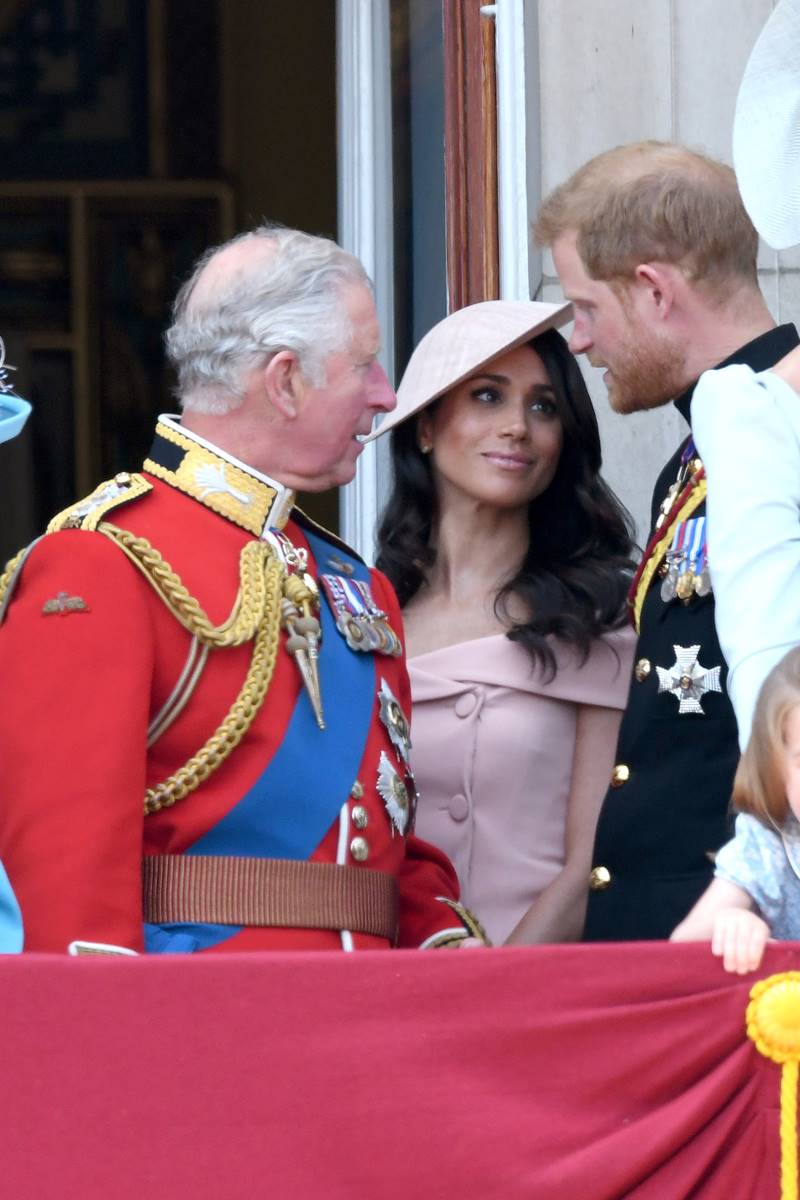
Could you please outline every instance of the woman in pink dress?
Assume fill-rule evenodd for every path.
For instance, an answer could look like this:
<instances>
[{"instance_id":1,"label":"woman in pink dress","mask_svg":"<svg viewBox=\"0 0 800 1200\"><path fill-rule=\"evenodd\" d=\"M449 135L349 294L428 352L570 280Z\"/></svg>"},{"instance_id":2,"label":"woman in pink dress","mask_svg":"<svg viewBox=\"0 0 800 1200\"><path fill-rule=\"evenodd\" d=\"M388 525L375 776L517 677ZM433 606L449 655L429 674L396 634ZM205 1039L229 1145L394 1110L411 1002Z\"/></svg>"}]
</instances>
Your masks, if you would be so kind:
<instances>
[{"instance_id":1,"label":"woman in pink dress","mask_svg":"<svg viewBox=\"0 0 800 1200\"><path fill-rule=\"evenodd\" d=\"M419 792L416 832L448 853L459 874L464 902L478 914L495 944L578 940L582 931L596 818L611 773L618 726L630 683L633 637L625 628L625 596L632 569L630 519L600 476L601 452L596 419L582 376L556 326L570 319L570 305L491 301L461 309L436 325L417 346L398 389L398 405L377 433L392 428L394 487L379 530L378 566L390 577L403 605L413 703L411 763Z\"/></svg>"}]
</instances>

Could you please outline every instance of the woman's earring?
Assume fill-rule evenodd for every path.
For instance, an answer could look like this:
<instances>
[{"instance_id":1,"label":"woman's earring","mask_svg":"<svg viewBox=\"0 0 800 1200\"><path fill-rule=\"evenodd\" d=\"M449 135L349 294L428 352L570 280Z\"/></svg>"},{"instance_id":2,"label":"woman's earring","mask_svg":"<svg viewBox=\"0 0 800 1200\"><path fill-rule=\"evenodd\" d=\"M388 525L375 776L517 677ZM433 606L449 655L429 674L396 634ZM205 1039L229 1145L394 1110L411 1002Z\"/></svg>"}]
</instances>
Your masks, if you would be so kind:
<instances>
[{"instance_id":1,"label":"woman's earring","mask_svg":"<svg viewBox=\"0 0 800 1200\"><path fill-rule=\"evenodd\" d=\"M433 446L429 441L424 443L420 443L419 448L422 454L427 455L432 451Z\"/></svg>"}]
</instances>

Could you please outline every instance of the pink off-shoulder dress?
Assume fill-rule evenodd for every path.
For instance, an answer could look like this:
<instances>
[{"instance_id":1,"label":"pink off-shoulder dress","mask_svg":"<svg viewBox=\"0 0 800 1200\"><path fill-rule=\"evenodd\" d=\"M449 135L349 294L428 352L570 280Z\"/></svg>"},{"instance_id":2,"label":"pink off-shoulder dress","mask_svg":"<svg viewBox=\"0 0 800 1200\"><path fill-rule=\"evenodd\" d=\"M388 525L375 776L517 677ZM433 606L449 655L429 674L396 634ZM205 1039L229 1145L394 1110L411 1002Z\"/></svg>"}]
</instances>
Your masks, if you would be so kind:
<instances>
[{"instance_id":1,"label":"pink off-shoulder dress","mask_svg":"<svg viewBox=\"0 0 800 1200\"><path fill-rule=\"evenodd\" d=\"M411 761L420 795L415 832L447 852L458 873L464 903L478 915L495 944L502 943L536 897L559 872L564 862L565 825L579 705L624 709L629 687L634 644L632 631L622 629L594 641L588 660L581 666L574 651L553 642L558 669L551 681L519 645L500 634L471 640L408 659L413 701ZM597 789L604 792L608 779L604 772Z\"/></svg>"}]
</instances>

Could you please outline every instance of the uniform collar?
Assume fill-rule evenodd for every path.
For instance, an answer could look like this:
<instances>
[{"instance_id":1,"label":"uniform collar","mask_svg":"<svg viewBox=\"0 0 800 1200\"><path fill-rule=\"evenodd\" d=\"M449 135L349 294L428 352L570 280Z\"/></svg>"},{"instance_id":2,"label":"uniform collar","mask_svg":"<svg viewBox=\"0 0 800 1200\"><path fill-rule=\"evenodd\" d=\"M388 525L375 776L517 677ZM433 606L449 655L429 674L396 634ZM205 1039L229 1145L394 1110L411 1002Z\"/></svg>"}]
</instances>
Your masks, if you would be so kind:
<instances>
[{"instance_id":1,"label":"uniform collar","mask_svg":"<svg viewBox=\"0 0 800 1200\"><path fill-rule=\"evenodd\" d=\"M295 492L249 466L181 425L178 416L161 415L157 423L154 442L143 469L258 537L271 528L283 529L295 501Z\"/></svg>"},{"instance_id":2,"label":"uniform collar","mask_svg":"<svg viewBox=\"0 0 800 1200\"><path fill-rule=\"evenodd\" d=\"M718 369L736 364L743 364L749 366L756 372L767 370L798 345L798 335L794 325L787 323L769 330L741 347L713 369ZM674 401L675 406L687 422L690 423L690 406L697 380L695 380L686 391Z\"/></svg>"}]
</instances>

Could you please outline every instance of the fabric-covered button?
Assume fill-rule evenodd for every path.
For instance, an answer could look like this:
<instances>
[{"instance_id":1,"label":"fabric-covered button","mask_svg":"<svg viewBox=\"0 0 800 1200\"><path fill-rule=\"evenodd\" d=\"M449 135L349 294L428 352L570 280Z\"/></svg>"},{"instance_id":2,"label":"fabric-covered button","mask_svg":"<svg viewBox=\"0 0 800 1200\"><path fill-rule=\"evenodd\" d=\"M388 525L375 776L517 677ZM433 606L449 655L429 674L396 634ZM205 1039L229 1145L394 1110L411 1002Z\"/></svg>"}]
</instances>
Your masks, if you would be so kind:
<instances>
[{"instance_id":1,"label":"fabric-covered button","mask_svg":"<svg viewBox=\"0 0 800 1200\"><path fill-rule=\"evenodd\" d=\"M358 836L353 838L350 844L350 852L355 860L361 862L365 861L369 855L369 848L368 843L365 838Z\"/></svg>"},{"instance_id":2,"label":"fabric-covered button","mask_svg":"<svg viewBox=\"0 0 800 1200\"><path fill-rule=\"evenodd\" d=\"M449 813L452 819L459 822L464 821L468 815L469 807L467 799L464 795L459 793L454 795L451 799L448 807Z\"/></svg>"},{"instance_id":3,"label":"fabric-covered button","mask_svg":"<svg viewBox=\"0 0 800 1200\"><path fill-rule=\"evenodd\" d=\"M630 779L630 768L625 764L617 764L613 769L611 779L611 788L617 788L625 784Z\"/></svg>"},{"instance_id":4,"label":"fabric-covered button","mask_svg":"<svg viewBox=\"0 0 800 1200\"><path fill-rule=\"evenodd\" d=\"M455 714L460 718L465 718L473 712L477 704L477 698L474 692L468 692L458 697L454 707Z\"/></svg>"},{"instance_id":5,"label":"fabric-covered button","mask_svg":"<svg viewBox=\"0 0 800 1200\"><path fill-rule=\"evenodd\" d=\"M596 891L604 890L610 886L611 880L611 872L604 866L598 866L591 871L589 881L589 886L591 890Z\"/></svg>"}]
</instances>

